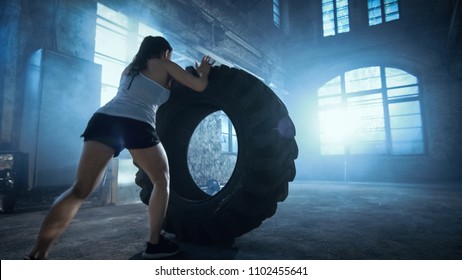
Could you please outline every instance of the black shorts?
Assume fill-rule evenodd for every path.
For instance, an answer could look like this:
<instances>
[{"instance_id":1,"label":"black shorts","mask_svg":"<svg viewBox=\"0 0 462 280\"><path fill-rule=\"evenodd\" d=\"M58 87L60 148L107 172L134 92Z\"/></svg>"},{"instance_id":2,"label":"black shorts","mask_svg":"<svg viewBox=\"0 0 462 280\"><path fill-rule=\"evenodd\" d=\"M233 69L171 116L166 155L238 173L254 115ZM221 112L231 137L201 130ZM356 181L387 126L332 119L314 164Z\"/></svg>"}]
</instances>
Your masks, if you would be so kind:
<instances>
[{"instance_id":1,"label":"black shorts","mask_svg":"<svg viewBox=\"0 0 462 280\"><path fill-rule=\"evenodd\" d=\"M136 149L152 147L161 142L154 128L148 123L128 118L107 115L99 113L95 113L90 119L84 132L81 136L86 141L93 140L109 146L115 150L114 157L117 157L124 148L131 149Z\"/></svg>"}]
</instances>

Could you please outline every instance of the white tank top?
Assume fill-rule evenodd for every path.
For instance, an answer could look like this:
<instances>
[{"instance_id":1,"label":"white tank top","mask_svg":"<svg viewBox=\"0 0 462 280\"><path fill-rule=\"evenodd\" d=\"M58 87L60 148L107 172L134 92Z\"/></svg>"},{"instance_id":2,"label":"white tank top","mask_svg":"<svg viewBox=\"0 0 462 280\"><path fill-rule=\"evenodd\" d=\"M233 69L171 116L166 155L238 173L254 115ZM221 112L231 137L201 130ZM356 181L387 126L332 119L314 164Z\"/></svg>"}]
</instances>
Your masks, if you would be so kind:
<instances>
[{"instance_id":1,"label":"white tank top","mask_svg":"<svg viewBox=\"0 0 462 280\"><path fill-rule=\"evenodd\" d=\"M116 96L106 104L97 110L97 113L101 113L109 115L129 118L149 123L151 125L156 129L156 113L160 105L161 105L167 101L170 95L170 91L151 79L140 73L134 76L132 75L128 76L122 75Z\"/></svg>"}]
</instances>

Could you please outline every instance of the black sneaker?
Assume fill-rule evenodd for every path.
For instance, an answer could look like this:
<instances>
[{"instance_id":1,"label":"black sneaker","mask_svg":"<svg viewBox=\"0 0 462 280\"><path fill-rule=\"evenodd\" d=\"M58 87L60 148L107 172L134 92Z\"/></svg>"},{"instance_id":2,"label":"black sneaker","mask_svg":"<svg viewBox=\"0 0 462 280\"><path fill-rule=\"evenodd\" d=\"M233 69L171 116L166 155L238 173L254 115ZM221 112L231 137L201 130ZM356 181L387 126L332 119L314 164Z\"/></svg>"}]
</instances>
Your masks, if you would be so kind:
<instances>
[{"instance_id":1,"label":"black sneaker","mask_svg":"<svg viewBox=\"0 0 462 280\"><path fill-rule=\"evenodd\" d=\"M179 251L179 246L166 238L162 235L160 235L159 239L159 243L155 244L150 244L152 243L147 242L147 247L145 251L143 252L142 256L147 259L158 259L172 256L178 253Z\"/></svg>"}]
</instances>

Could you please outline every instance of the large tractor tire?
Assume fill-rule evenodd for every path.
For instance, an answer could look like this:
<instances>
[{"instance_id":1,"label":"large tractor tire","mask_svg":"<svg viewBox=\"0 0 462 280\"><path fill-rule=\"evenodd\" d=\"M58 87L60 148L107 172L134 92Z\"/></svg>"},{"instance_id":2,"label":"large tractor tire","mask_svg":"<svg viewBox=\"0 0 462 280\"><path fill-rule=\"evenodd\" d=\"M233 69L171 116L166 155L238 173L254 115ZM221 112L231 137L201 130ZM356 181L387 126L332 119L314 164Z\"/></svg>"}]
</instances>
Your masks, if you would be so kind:
<instances>
[{"instance_id":1,"label":"large tractor tire","mask_svg":"<svg viewBox=\"0 0 462 280\"><path fill-rule=\"evenodd\" d=\"M288 194L288 183L294 179L296 173L294 161L298 155L298 149L295 139L295 128L286 108L274 92L261 81L244 71L222 65L213 67L210 72L208 88L203 92L197 93L179 84L173 86L169 100L159 108L157 115L157 131L168 155L170 170L170 199L164 228L167 232L175 233L177 240L198 243L214 243L227 242L261 225L262 221L274 215L277 207L277 203L285 200ZM215 195L211 196L201 190L194 181L189 171L187 157L189 143L195 129L206 116L220 110L224 111L234 125L238 141L238 153L235 168L225 187ZM146 174L140 169L136 176L136 183L143 188L139 195L144 203L148 204L152 186ZM187 69L195 74L193 68Z\"/></svg>"}]
</instances>

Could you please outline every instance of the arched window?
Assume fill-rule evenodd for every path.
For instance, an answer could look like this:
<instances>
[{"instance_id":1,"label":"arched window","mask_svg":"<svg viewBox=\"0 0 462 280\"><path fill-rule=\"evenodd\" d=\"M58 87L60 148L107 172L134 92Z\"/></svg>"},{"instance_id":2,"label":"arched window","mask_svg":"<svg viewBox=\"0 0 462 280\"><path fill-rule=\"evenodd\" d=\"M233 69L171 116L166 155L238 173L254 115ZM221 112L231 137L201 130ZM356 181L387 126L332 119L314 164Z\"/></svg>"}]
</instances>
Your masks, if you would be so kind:
<instances>
[{"instance_id":1,"label":"arched window","mask_svg":"<svg viewBox=\"0 0 462 280\"><path fill-rule=\"evenodd\" d=\"M378 66L373 66L349 71L329 81L318 90L318 99L320 132L321 154L325 155L352 154L407 155L424 154L424 143L418 78L400 69Z\"/></svg>"}]
</instances>

